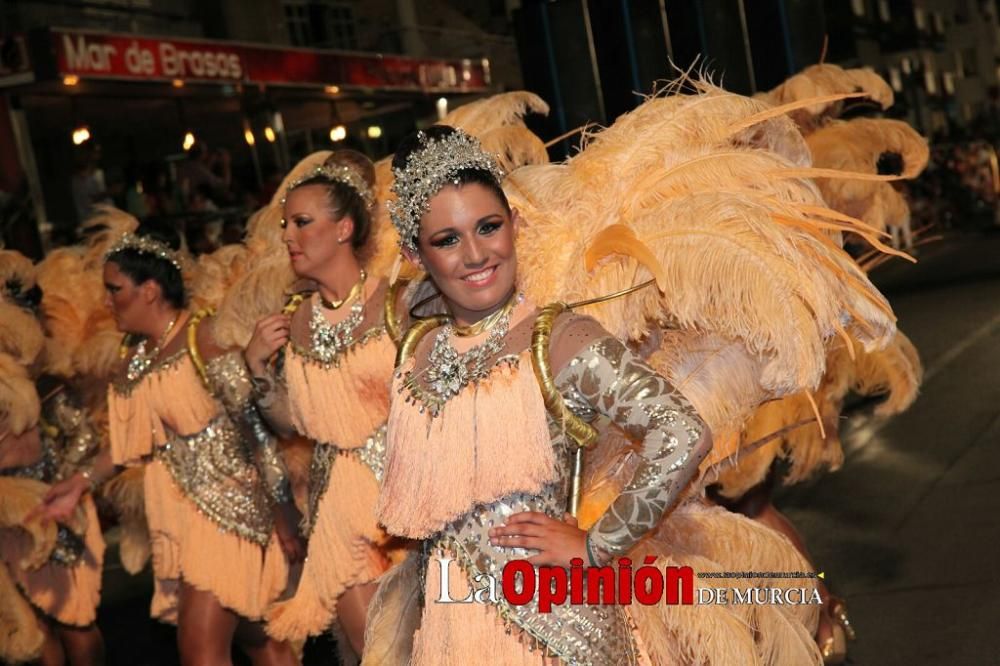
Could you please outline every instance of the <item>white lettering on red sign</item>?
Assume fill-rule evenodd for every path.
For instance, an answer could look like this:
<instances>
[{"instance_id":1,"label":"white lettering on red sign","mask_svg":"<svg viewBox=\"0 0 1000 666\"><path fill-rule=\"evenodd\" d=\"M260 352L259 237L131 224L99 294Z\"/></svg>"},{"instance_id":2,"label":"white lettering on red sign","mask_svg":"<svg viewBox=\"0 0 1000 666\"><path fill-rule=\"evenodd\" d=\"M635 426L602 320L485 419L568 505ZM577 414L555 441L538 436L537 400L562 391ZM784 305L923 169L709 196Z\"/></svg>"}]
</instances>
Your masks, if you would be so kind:
<instances>
[{"instance_id":1,"label":"white lettering on red sign","mask_svg":"<svg viewBox=\"0 0 1000 666\"><path fill-rule=\"evenodd\" d=\"M142 46L137 40L131 40L122 57L118 55L118 47L104 42L90 43L85 35L62 35L62 42L68 72L139 76L161 76L166 78L241 79L243 75L243 67L238 53L182 47L170 42L158 42L155 49Z\"/></svg>"},{"instance_id":2,"label":"white lettering on red sign","mask_svg":"<svg viewBox=\"0 0 1000 666\"><path fill-rule=\"evenodd\" d=\"M242 68L239 56L233 53L224 53L209 51L186 50L178 48L170 43L164 42L159 45L160 60L164 75L171 77L180 78L191 76L199 78L215 78L238 79L242 77Z\"/></svg>"},{"instance_id":3,"label":"white lettering on red sign","mask_svg":"<svg viewBox=\"0 0 1000 666\"><path fill-rule=\"evenodd\" d=\"M67 63L70 69L74 70L104 72L110 72L112 68L111 57L117 54L117 50L113 45L103 44L88 44L84 36L78 36L75 42L70 35L63 35L63 42Z\"/></svg>"},{"instance_id":4,"label":"white lettering on red sign","mask_svg":"<svg viewBox=\"0 0 1000 666\"><path fill-rule=\"evenodd\" d=\"M137 42L133 41L130 45L125 54L125 64L128 71L132 74L150 76L155 73L155 62L154 57L151 51L139 47Z\"/></svg>"}]
</instances>

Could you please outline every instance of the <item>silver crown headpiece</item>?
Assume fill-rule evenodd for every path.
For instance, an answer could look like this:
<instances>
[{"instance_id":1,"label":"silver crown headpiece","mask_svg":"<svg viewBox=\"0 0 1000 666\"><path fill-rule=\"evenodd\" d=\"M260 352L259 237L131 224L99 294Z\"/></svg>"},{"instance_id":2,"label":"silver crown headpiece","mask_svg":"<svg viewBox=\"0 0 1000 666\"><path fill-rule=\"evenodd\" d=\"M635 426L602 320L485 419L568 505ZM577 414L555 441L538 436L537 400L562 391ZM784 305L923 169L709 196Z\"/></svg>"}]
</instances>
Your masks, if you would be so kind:
<instances>
[{"instance_id":1,"label":"silver crown headpiece","mask_svg":"<svg viewBox=\"0 0 1000 666\"><path fill-rule=\"evenodd\" d=\"M394 182L392 188L398 199L387 204L393 224L399 233L401 247L416 253L415 240L418 234L420 219L427 210L430 199L447 184L455 181L457 174L466 169L476 169L488 172L500 182L504 174L495 157L483 150L478 139L460 130L442 138L428 137L423 131L417 133L422 147L409 155L404 169L393 168Z\"/></svg>"},{"instance_id":2,"label":"silver crown headpiece","mask_svg":"<svg viewBox=\"0 0 1000 666\"><path fill-rule=\"evenodd\" d=\"M183 275L182 263L180 255L164 242L145 236L139 236L131 232L126 232L106 253L104 257L105 262L111 260L113 255L124 250L134 250L138 253L152 255L170 263Z\"/></svg>"},{"instance_id":3,"label":"silver crown headpiece","mask_svg":"<svg viewBox=\"0 0 1000 666\"><path fill-rule=\"evenodd\" d=\"M370 209L374 207L375 200L374 193L356 169L343 164L337 164L329 165L325 164L316 167L291 183L286 190L281 202L283 207L289 193L306 182L317 178L340 182L355 190L361 197L365 203L366 207Z\"/></svg>"}]
</instances>

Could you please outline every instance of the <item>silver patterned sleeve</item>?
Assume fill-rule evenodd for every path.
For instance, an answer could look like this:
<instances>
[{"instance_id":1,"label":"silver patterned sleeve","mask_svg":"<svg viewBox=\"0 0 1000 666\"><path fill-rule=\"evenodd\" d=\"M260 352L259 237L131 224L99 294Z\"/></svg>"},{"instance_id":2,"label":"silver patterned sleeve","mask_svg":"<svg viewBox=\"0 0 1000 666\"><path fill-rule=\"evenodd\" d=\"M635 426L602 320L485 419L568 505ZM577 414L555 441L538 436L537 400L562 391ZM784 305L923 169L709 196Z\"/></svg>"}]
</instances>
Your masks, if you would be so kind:
<instances>
[{"instance_id":1,"label":"silver patterned sleeve","mask_svg":"<svg viewBox=\"0 0 1000 666\"><path fill-rule=\"evenodd\" d=\"M296 431L291 421L287 386L281 369L284 358L284 350L280 350L278 364L274 367L269 369L265 376L251 378L252 386L252 397L260 413L272 430L282 437L288 438L295 435Z\"/></svg>"},{"instance_id":2,"label":"silver patterned sleeve","mask_svg":"<svg viewBox=\"0 0 1000 666\"><path fill-rule=\"evenodd\" d=\"M708 429L688 400L665 379L615 338L604 337L593 342L566 365L559 373L556 382L568 405L603 414L621 428L634 441L642 443L638 451L641 460L631 480L588 533L590 545L604 558L623 555L657 524L695 473L711 447Z\"/></svg>"},{"instance_id":3,"label":"silver patterned sleeve","mask_svg":"<svg viewBox=\"0 0 1000 666\"><path fill-rule=\"evenodd\" d=\"M206 372L212 391L221 401L230 417L253 448L255 462L263 480L269 497L276 504L291 501L292 495L287 470L278 451L276 439L263 420L252 397L253 388L250 375L240 353L233 351L211 360L206 364Z\"/></svg>"}]
</instances>

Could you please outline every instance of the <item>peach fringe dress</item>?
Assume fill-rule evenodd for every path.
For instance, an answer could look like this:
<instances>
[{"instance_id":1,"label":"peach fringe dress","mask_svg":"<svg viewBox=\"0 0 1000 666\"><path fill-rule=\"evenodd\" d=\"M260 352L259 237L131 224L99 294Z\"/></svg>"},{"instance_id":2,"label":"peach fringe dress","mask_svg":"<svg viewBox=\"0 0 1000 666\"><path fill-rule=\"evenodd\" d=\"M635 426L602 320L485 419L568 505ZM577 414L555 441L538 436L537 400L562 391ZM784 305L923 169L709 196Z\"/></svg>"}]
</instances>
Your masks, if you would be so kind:
<instances>
[{"instance_id":1,"label":"peach fringe dress","mask_svg":"<svg viewBox=\"0 0 1000 666\"><path fill-rule=\"evenodd\" d=\"M336 621L339 598L348 588L372 582L389 568L391 555L385 548L388 537L378 524L374 511L384 449L384 429L389 409L389 393L396 348L385 327L382 315L387 286L384 282L376 286L363 304L364 315L344 348L331 348L321 357L310 341L307 324L318 305L315 295L294 312L291 341L285 348L283 374L288 396L277 396L287 411L282 424L317 442L311 472L308 554L296 593L291 599L276 604L268 613L268 633L279 639L297 640L322 633ZM266 407L262 408L267 418L277 418Z\"/></svg>"},{"instance_id":2,"label":"peach fringe dress","mask_svg":"<svg viewBox=\"0 0 1000 666\"><path fill-rule=\"evenodd\" d=\"M79 503L85 520L85 528L82 534L67 537L75 541L79 539L75 561L63 562L52 556L38 568L28 566L35 544L30 534L24 530L11 528L0 530L0 558L6 566L10 577L30 603L44 615L66 625L85 628L96 620L96 609L100 601L101 579L105 546L94 502L87 496ZM62 545L57 542L56 551L62 550ZM68 528L59 528L64 535Z\"/></svg>"},{"instance_id":3,"label":"peach fringe dress","mask_svg":"<svg viewBox=\"0 0 1000 666\"><path fill-rule=\"evenodd\" d=\"M206 515L184 492L162 456L164 447L178 445L176 436L190 437L213 432L206 429L225 426L228 418L225 407L205 386L188 351L184 349L157 364L130 386L113 385L109 390L109 415L112 458L116 465L147 464L144 483L146 510L151 540L155 587L151 610L152 617L176 624L179 586L182 580L198 589L214 594L223 606L246 618L261 619L265 610L284 590L288 573L287 564L278 540L273 532L265 543L241 535L238 523L222 524ZM259 484L248 493L263 492Z\"/></svg>"},{"instance_id":4,"label":"peach fringe dress","mask_svg":"<svg viewBox=\"0 0 1000 666\"><path fill-rule=\"evenodd\" d=\"M608 606L603 614L592 607L553 604L551 613L539 613L536 602L514 607L502 599L468 603L439 603L446 565L451 600L484 591L484 573L499 579L505 563L532 555L532 551L491 546L488 530L521 510L543 511L554 517L566 507L571 444L562 426L547 413L531 365L527 319L512 328L487 377L463 386L442 403L429 376L431 340L421 341L396 375L388 428L386 469L377 512L388 532L423 540L424 548L386 576L370 608L364 665L460 665L478 659L497 664L520 666L560 663L628 664L820 664L820 657L812 637L817 614L816 606L692 606L652 605ZM580 507L591 542L606 543L600 550L641 563L651 555L658 566L691 566L697 571L769 570L808 571L808 565L786 538L746 518L706 505L685 490L708 450L698 445L704 425L687 399L643 361L586 317L560 317L553 328L551 354L569 361L556 363L555 385L570 410L588 421L601 413L619 427L602 436L603 455L612 460ZM792 587L802 582L723 581L722 585Z\"/></svg>"},{"instance_id":5,"label":"peach fringe dress","mask_svg":"<svg viewBox=\"0 0 1000 666\"><path fill-rule=\"evenodd\" d=\"M58 524L54 549L39 566L36 540L31 533L39 528L38 524L0 530L0 558L6 566L10 579L36 610L62 624L78 627L90 626L96 619L96 609L99 604L105 546L94 502L88 494L81 500L78 514L83 520L69 528ZM18 524L16 515L34 508L51 483L84 467L98 446L98 439L85 412L70 402L63 392L43 404L43 420L34 432L6 438L6 445L15 447L28 446L24 451L30 456L36 444L40 447L38 460L32 464L0 470L0 478L5 478L4 512L7 525Z\"/></svg>"}]
</instances>

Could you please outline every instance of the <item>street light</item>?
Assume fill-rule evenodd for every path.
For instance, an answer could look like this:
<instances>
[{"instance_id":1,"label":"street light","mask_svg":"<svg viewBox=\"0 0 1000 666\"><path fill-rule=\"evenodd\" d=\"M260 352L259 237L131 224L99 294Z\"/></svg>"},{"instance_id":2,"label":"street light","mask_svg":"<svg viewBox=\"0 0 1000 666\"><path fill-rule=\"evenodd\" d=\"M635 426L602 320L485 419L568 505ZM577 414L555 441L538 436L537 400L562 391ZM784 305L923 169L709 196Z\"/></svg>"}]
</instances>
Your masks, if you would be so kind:
<instances>
[{"instance_id":1,"label":"street light","mask_svg":"<svg viewBox=\"0 0 1000 666\"><path fill-rule=\"evenodd\" d=\"M244 137L247 144L251 147L255 145L255 138L252 131L249 127L244 130Z\"/></svg>"},{"instance_id":2,"label":"street light","mask_svg":"<svg viewBox=\"0 0 1000 666\"><path fill-rule=\"evenodd\" d=\"M436 108L439 121L444 119L448 112L448 100L444 97L440 97L436 102Z\"/></svg>"},{"instance_id":3,"label":"street light","mask_svg":"<svg viewBox=\"0 0 1000 666\"><path fill-rule=\"evenodd\" d=\"M274 129L270 126L266 126L264 130L265 137L268 142L274 143L276 139L276 135Z\"/></svg>"},{"instance_id":4,"label":"street light","mask_svg":"<svg viewBox=\"0 0 1000 666\"><path fill-rule=\"evenodd\" d=\"M347 134L346 127L342 125L338 125L331 129L329 134L331 142L337 142L342 141L346 138Z\"/></svg>"},{"instance_id":5,"label":"street light","mask_svg":"<svg viewBox=\"0 0 1000 666\"><path fill-rule=\"evenodd\" d=\"M88 141L91 137L89 130L86 126L81 126L74 130L72 134L72 140L75 145L80 145Z\"/></svg>"},{"instance_id":6,"label":"street light","mask_svg":"<svg viewBox=\"0 0 1000 666\"><path fill-rule=\"evenodd\" d=\"M382 135L382 128L377 125L372 125L367 128L367 136L372 139L379 139Z\"/></svg>"},{"instance_id":7,"label":"street light","mask_svg":"<svg viewBox=\"0 0 1000 666\"><path fill-rule=\"evenodd\" d=\"M183 147L184 151L188 151L192 148L195 143L195 136L191 131L187 131L184 137L183 143Z\"/></svg>"}]
</instances>

